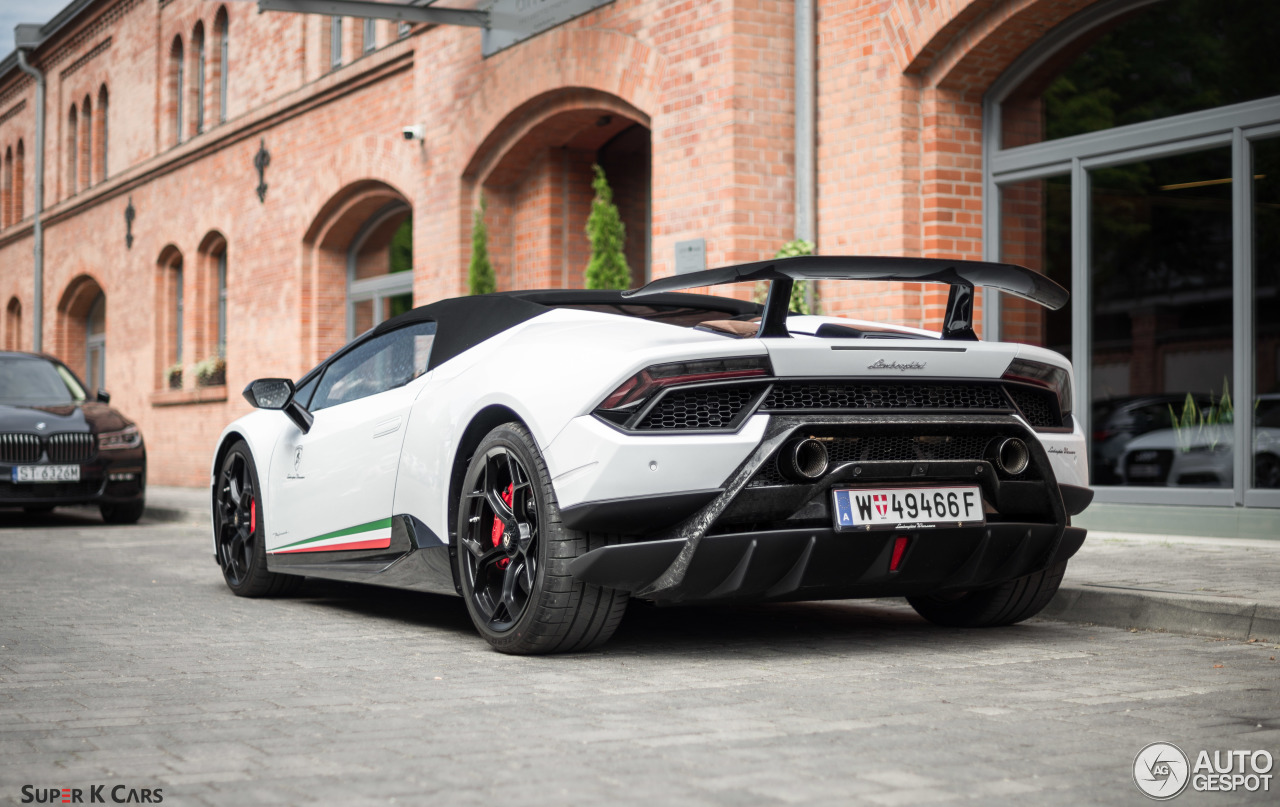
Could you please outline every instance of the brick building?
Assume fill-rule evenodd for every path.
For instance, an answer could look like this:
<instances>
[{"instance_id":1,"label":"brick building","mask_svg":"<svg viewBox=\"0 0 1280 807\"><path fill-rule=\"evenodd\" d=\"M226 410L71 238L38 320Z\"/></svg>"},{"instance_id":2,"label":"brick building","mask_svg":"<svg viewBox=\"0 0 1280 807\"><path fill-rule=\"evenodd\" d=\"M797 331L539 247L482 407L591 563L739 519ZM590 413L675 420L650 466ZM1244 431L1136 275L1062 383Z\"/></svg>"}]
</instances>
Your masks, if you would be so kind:
<instances>
[{"instance_id":1,"label":"brick building","mask_svg":"<svg viewBox=\"0 0 1280 807\"><path fill-rule=\"evenodd\" d=\"M237 392L253 377L301 374L356 333L405 307L465 293L472 215L483 193L498 288L582 285L592 162L606 168L628 230L628 256L635 282L675 272L676 243L704 239L707 266L765 258L798 233L814 238L820 252L1011 259L1048 273L1074 290L1071 309L1050 316L1008 300L983 299L985 333L1051 345L1078 364L1077 416L1095 427L1095 463L1115 514L1147 518L1151 504L1191 505L1228 533L1273 523L1280 482L1265 456L1231 450L1222 468L1143 478L1123 473L1132 457L1103 455L1107 425L1142 395L1162 406L1193 392L1197 417L1222 419L1224 397L1235 399L1234 446L1263 440L1277 381L1277 255L1270 232L1279 172L1257 167L1277 160L1280 87L1265 5L1237 0L621 0L569 3L587 12L490 54L476 28L257 11L253 3L206 0L74 0L0 63L0 339L10 349L39 346L64 360L144 428L154 483L203 485L211 446L222 425L248 409ZM824 311L936 327L945 293L929 286L828 284L818 291ZM43 152L43 255L36 289L36 174ZM37 79L20 64L20 55L44 79L44 149L37 149ZM1193 236L1197 252L1172 261L1169 251ZM421 126L421 139L405 139L405 126Z\"/></svg>"}]
</instances>

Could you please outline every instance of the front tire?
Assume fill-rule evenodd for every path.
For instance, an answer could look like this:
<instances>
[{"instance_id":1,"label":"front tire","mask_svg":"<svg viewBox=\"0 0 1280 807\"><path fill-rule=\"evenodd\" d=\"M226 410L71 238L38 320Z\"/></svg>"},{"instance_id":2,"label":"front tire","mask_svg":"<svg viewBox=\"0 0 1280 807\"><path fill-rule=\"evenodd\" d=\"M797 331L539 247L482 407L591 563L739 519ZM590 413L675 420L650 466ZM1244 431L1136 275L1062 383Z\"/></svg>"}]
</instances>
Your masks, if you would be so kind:
<instances>
[{"instance_id":1,"label":"front tire","mask_svg":"<svg viewBox=\"0 0 1280 807\"><path fill-rule=\"evenodd\" d=\"M464 478L457 522L457 570L464 600L478 633L498 651L511 654L539 654L585 650L600 645L612 635L623 618L629 597L627 592L576 582L569 572L569 564L578 557L609 542L607 538L564 528L546 465L530 433L519 423L507 423L492 430L477 447Z\"/></svg>"},{"instance_id":2,"label":"front tire","mask_svg":"<svg viewBox=\"0 0 1280 807\"><path fill-rule=\"evenodd\" d=\"M1046 569L991 588L950 595L931 595L906 598L920 616L939 626L970 628L1004 626L1023 621L1039 613L1050 602L1060 586L1068 562L1063 561Z\"/></svg>"},{"instance_id":3,"label":"front tire","mask_svg":"<svg viewBox=\"0 0 1280 807\"><path fill-rule=\"evenodd\" d=\"M215 491L214 527L217 543L217 558L228 586L237 596L250 597L276 596L295 588L299 577L271 573L266 569L264 511L259 504L261 487L247 442L239 439L228 450L219 469Z\"/></svg>"}]
</instances>

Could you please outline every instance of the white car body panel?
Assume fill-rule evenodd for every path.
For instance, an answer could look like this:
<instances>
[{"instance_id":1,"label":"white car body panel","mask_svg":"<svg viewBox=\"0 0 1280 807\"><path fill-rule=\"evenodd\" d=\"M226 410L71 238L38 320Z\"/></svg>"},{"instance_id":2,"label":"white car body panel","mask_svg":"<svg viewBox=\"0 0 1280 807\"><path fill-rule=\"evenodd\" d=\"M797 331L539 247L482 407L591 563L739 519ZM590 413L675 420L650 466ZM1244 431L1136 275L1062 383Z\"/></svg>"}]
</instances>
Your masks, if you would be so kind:
<instances>
[{"instance_id":1,"label":"white car body panel","mask_svg":"<svg viewBox=\"0 0 1280 807\"><path fill-rule=\"evenodd\" d=\"M291 428L282 429L267 468L273 508L266 541L266 551L312 551L321 547L332 548L357 541L390 540L390 527L386 526L316 542L316 537L390 518L401 449L415 399L429 381L429 373L397 389L332 406L315 412L312 428L305 434L290 422Z\"/></svg>"}]
</instances>

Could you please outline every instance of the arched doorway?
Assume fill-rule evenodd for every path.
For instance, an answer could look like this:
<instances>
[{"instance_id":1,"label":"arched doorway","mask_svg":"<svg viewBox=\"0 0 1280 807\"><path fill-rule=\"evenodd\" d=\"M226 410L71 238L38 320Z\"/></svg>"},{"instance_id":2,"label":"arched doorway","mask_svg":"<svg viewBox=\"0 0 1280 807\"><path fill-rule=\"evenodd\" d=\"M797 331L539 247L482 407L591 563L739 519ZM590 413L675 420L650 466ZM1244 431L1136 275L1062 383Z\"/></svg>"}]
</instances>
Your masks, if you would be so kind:
<instances>
[{"instance_id":1,"label":"arched doorway","mask_svg":"<svg viewBox=\"0 0 1280 807\"><path fill-rule=\"evenodd\" d=\"M592 90L570 88L535 98L510 113L482 143L464 175L464 206L475 210L482 192L487 202L486 221L490 235L489 249L499 290L554 287L581 288L591 249L585 231L593 196L593 164L599 164L606 174L626 230L626 253L633 286L647 280L651 263L651 139L648 116L615 96Z\"/></svg>"},{"instance_id":2,"label":"arched doorway","mask_svg":"<svg viewBox=\"0 0 1280 807\"><path fill-rule=\"evenodd\" d=\"M304 270L302 292L305 362L310 365L374 325L413 306L413 237L412 208L404 194L381 181L367 180L347 186L322 207L304 237Z\"/></svg>"},{"instance_id":3,"label":"arched doorway","mask_svg":"<svg viewBox=\"0 0 1280 807\"><path fill-rule=\"evenodd\" d=\"M80 275L70 282L58 302L56 327L53 336L53 352L84 380L89 390L95 391L104 385L106 364L107 300L101 285L90 275Z\"/></svg>"}]
</instances>

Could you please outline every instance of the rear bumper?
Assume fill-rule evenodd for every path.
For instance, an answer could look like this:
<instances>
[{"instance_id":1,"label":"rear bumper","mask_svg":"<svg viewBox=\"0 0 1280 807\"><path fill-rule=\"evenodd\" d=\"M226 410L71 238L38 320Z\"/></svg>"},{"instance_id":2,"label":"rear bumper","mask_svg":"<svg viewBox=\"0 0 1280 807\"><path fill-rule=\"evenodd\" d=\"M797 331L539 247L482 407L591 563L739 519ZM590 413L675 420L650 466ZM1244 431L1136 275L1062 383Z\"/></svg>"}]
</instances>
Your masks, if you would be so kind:
<instances>
[{"instance_id":1,"label":"rear bumper","mask_svg":"<svg viewBox=\"0 0 1280 807\"><path fill-rule=\"evenodd\" d=\"M569 571L581 581L623 590L656 602L698 602L731 599L813 599L911 595L981 588L1030 574L1072 556L1084 541L1085 530L1067 526L1092 500L1092 491L1080 485L1058 484L1050 457L1041 443L1020 421L1006 415L959 415L882 418L873 416L773 416L759 446L727 477L722 488L680 498L655 497L646 519L642 500L622 500L566 510L565 523L572 527L631 535L630 541L595 550L573 561ZM967 451L979 451L989 439L1023 435L1031 460L1026 474L1011 475L972 455L882 459L868 448L859 458L834 463L824 475L810 483L790 483L769 476L777 452L798 434L856 434L871 439L938 432L975 437ZM833 487L964 484L981 487L986 524L964 527L944 526L836 533L829 504ZM898 567L890 569L896 538L908 539ZM667 524L663 529L633 529L640 520Z\"/></svg>"},{"instance_id":2,"label":"rear bumper","mask_svg":"<svg viewBox=\"0 0 1280 807\"><path fill-rule=\"evenodd\" d=\"M890 532L838 533L831 529L797 529L715 535L703 538L677 585L653 593L647 598L666 603L701 602L738 599L827 599L913 595L987 587L1030 574L1074 555L1085 539L1085 529L1047 524L1009 522L978 527L906 533ZM660 578L677 560L686 542L676 538L603 547L586 554L571 563L570 571L581 581L612 588L642 592ZM905 533L909 539L897 572L889 569L895 538Z\"/></svg>"}]
</instances>

